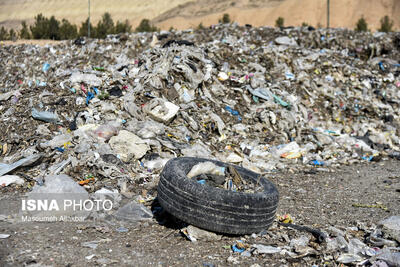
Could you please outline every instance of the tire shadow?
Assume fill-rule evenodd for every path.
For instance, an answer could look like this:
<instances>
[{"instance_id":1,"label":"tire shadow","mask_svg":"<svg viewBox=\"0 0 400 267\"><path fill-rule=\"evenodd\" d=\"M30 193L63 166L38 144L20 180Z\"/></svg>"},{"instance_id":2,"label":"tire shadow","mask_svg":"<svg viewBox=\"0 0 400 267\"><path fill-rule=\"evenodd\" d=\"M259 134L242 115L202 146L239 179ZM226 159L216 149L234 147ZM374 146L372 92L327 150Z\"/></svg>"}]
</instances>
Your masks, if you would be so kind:
<instances>
[{"instance_id":1,"label":"tire shadow","mask_svg":"<svg viewBox=\"0 0 400 267\"><path fill-rule=\"evenodd\" d=\"M161 225L174 230L178 230L188 226L189 224L182 221L166 211L159 203L158 198L156 198L152 203L151 207L151 211L153 212L154 217L159 225Z\"/></svg>"},{"instance_id":2,"label":"tire shadow","mask_svg":"<svg viewBox=\"0 0 400 267\"><path fill-rule=\"evenodd\" d=\"M189 224L177 218L163 209L161 205L159 204L158 199L157 197L152 203L151 207L151 211L153 212L154 217L159 225L161 225L172 230L179 230L188 226L189 226ZM225 233L213 232L217 234L228 237L237 238L244 235L227 234ZM262 232L267 232L266 230Z\"/></svg>"}]
</instances>

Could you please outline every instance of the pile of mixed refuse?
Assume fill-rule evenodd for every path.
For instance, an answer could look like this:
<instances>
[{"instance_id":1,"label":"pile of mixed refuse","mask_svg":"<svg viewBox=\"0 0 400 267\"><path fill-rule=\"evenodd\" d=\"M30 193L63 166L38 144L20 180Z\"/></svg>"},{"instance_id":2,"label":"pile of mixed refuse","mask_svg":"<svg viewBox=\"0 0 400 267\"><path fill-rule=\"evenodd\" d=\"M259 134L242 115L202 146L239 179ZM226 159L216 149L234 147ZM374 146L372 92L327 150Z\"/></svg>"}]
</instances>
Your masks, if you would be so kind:
<instances>
[{"instance_id":1,"label":"pile of mixed refuse","mask_svg":"<svg viewBox=\"0 0 400 267\"><path fill-rule=\"evenodd\" d=\"M0 83L0 186L4 191L9 185L16 184L18 189L24 192L46 184L47 178L63 174L90 193L97 192L119 193L126 197L139 196L139 202L154 200L160 172L169 159L184 156L214 159L242 166L258 173L276 172L283 169L328 171L341 165L369 161L378 161L389 157L400 158L400 35L395 33L358 33L345 29L283 28L255 27L232 25L215 25L207 29L118 35L108 36L105 40L87 39L60 42L54 45L13 45L0 47L0 60L2 67ZM346 251L340 258L342 263L359 262L366 258L374 258L378 262L382 261L377 252L355 239L342 237L360 230L352 229L332 229L334 238L327 242L331 249ZM248 253L293 253L290 249L259 245L242 249ZM317 249L308 247L309 237L302 237L292 247L304 253L315 253ZM235 175L233 167L230 180L221 180L217 186L231 190ZM192 178L212 184L219 181L203 175ZM368 233L379 242L381 235L377 231ZM396 241L392 239L383 245L396 248ZM388 248L383 255L400 254ZM374 266L400 266L387 260L388 264ZM248 186L242 184L242 190L248 190ZM255 185L250 185L252 191L256 191ZM241 187L240 181L233 186Z\"/></svg>"}]
</instances>

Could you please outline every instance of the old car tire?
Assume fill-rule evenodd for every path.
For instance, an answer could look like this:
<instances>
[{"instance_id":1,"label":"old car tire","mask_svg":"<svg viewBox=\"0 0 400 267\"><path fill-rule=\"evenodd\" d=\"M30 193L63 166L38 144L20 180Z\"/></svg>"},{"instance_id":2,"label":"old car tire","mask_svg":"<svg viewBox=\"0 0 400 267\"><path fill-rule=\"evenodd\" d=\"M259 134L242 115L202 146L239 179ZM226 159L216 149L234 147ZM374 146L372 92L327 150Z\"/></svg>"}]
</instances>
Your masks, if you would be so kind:
<instances>
[{"instance_id":1,"label":"old car tire","mask_svg":"<svg viewBox=\"0 0 400 267\"><path fill-rule=\"evenodd\" d=\"M195 164L209 160L219 166L227 166L228 164L218 161L199 158L182 157L180 158L175 158L167 162L161 174L158 189L158 199L160 204L166 211L185 222L204 229L221 233L234 234L246 234L257 233L268 228L273 222L278 204L279 195L275 186L265 178L256 173L241 167L234 166L243 179L255 182L259 182L264 188L263 192L250 193L236 192L197 183L194 179L189 179L186 175Z\"/></svg>"}]
</instances>

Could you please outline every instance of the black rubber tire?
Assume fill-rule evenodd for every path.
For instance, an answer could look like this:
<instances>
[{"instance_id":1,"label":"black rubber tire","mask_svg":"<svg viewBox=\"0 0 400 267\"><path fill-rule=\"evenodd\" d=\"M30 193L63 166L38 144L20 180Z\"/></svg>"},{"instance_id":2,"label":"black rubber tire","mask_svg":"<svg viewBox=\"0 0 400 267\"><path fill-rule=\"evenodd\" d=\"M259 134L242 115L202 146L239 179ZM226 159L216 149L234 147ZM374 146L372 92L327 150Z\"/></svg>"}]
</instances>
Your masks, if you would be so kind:
<instances>
[{"instance_id":1,"label":"black rubber tire","mask_svg":"<svg viewBox=\"0 0 400 267\"><path fill-rule=\"evenodd\" d=\"M260 183L264 188L264 192L251 193L235 192L197 183L194 179L189 179L186 175L195 164L209 160L219 166L228 166L228 164L218 161L199 158L182 157L172 159L166 164L160 176L160 181L158 185L158 199L160 204L166 211L185 222L204 229L220 233L233 234L245 234L258 233L269 228L274 219L279 199L279 194L275 186L268 180L258 174L244 168L233 165L240 174L243 179L256 182L260 179Z\"/></svg>"}]
</instances>

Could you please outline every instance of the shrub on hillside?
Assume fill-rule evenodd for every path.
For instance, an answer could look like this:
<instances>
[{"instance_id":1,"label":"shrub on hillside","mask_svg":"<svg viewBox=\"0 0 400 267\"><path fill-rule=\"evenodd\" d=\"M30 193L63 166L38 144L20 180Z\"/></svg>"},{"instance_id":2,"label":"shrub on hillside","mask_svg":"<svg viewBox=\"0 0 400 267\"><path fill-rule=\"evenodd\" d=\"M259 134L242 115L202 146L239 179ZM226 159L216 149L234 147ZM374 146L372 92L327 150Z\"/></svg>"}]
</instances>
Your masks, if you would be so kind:
<instances>
[{"instance_id":1,"label":"shrub on hillside","mask_svg":"<svg viewBox=\"0 0 400 267\"><path fill-rule=\"evenodd\" d=\"M125 20L125 22L123 22L117 21L117 23L115 27L115 32L116 34L121 33L130 33L132 30L132 28L128 21L129 20Z\"/></svg>"},{"instance_id":2,"label":"shrub on hillside","mask_svg":"<svg viewBox=\"0 0 400 267\"><path fill-rule=\"evenodd\" d=\"M368 25L366 21L362 16L357 22L356 26L355 31L362 32L368 31Z\"/></svg>"},{"instance_id":3,"label":"shrub on hillside","mask_svg":"<svg viewBox=\"0 0 400 267\"><path fill-rule=\"evenodd\" d=\"M108 34L112 34L115 32L114 29L114 23L110 13L107 12L103 14L102 18L98 23L96 29L96 35L92 35L98 38L105 38Z\"/></svg>"},{"instance_id":4,"label":"shrub on hillside","mask_svg":"<svg viewBox=\"0 0 400 267\"><path fill-rule=\"evenodd\" d=\"M159 31L159 30L156 26L152 25L148 19L143 19L139 25L135 30L137 32L152 32Z\"/></svg>"},{"instance_id":5,"label":"shrub on hillside","mask_svg":"<svg viewBox=\"0 0 400 267\"><path fill-rule=\"evenodd\" d=\"M86 19L86 21L82 22L81 26L79 30L79 34L77 34L81 37L85 36L86 38L88 35L88 29L89 19ZM96 36L95 30L96 30L93 26L91 22L90 24L90 37L92 37Z\"/></svg>"},{"instance_id":6,"label":"shrub on hillside","mask_svg":"<svg viewBox=\"0 0 400 267\"><path fill-rule=\"evenodd\" d=\"M33 39L45 39L60 40L60 22L53 16L52 15L49 19L41 14L38 14L35 18L35 20L34 25L30 26L30 28L32 35Z\"/></svg>"},{"instance_id":7,"label":"shrub on hillside","mask_svg":"<svg viewBox=\"0 0 400 267\"><path fill-rule=\"evenodd\" d=\"M3 25L0 30L0 40L8 40L8 32L4 27Z\"/></svg>"},{"instance_id":8,"label":"shrub on hillside","mask_svg":"<svg viewBox=\"0 0 400 267\"><path fill-rule=\"evenodd\" d=\"M55 40L60 40L60 23L54 16L50 16L52 17L48 20L48 39Z\"/></svg>"},{"instance_id":9,"label":"shrub on hillside","mask_svg":"<svg viewBox=\"0 0 400 267\"><path fill-rule=\"evenodd\" d=\"M66 40L73 39L77 38L78 34L77 27L76 25L72 25L68 20L64 19L63 19L61 23L61 25L59 29L60 39L62 40Z\"/></svg>"},{"instance_id":10,"label":"shrub on hillside","mask_svg":"<svg viewBox=\"0 0 400 267\"><path fill-rule=\"evenodd\" d=\"M54 16L48 18L39 13L35 18L34 24L29 27L24 20L21 24L22 28L18 34L19 37L23 39L48 39L59 40L74 39L80 36L88 36L88 26L89 20L84 21L78 31L77 25L71 24L67 19L63 19L60 23ZM131 26L128 21L122 22L118 21L115 26L114 23L110 14L111 13L104 13L102 18L98 23L96 28L90 23L90 33L91 37L100 38L104 38L109 34L122 33L131 32ZM17 33L13 30L11 34L3 27L0 31L0 39L4 40L17 37ZM155 27L151 26L153 31L158 29Z\"/></svg>"},{"instance_id":11,"label":"shrub on hillside","mask_svg":"<svg viewBox=\"0 0 400 267\"><path fill-rule=\"evenodd\" d=\"M49 39L49 20L41 14L37 14L39 15L35 16L35 20L34 25L30 26L30 28L32 35L33 39Z\"/></svg>"},{"instance_id":12,"label":"shrub on hillside","mask_svg":"<svg viewBox=\"0 0 400 267\"><path fill-rule=\"evenodd\" d=\"M385 15L387 16L385 16L380 20L381 26L379 29L380 32L389 32L393 31L393 20L390 19L389 16Z\"/></svg>"},{"instance_id":13,"label":"shrub on hillside","mask_svg":"<svg viewBox=\"0 0 400 267\"><path fill-rule=\"evenodd\" d=\"M22 39L31 39L31 34L27 25L25 21L24 20L21 24L22 27L19 33L19 37Z\"/></svg>"},{"instance_id":14,"label":"shrub on hillside","mask_svg":"<svg viewBox=\"0 0 400 267\"><path fill-rule=\"evenodd\" d=\"M278 27L284 27L284 18L282 17L278 17L278 18L275 22L275 26Z\"/></svg>"},{"instance_id":15,"label":"shrub on hillside","mask_svg":"<svg viewBox=\"0 0 400 267\"><path fill-rule=\"evenodd\" d=\"M224 24L232 23L231 22L230 15L226 13L222 15L224 16L220 19L219 20L218 22Z\"/></svg>"},{"instance_id":16,"label":"shrub on hillside","mask_svg":"<svg viewBox=\"0 0 400 267\"><path fill-rule=\"evenodd\" d=\"M8 39L14 41L17 39L17 35L16 31L13 30L15 29L10 29L8 35Z\"/></svg>"}]
</instances>

